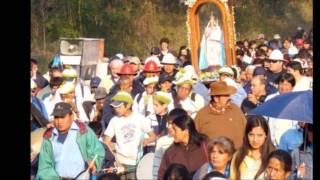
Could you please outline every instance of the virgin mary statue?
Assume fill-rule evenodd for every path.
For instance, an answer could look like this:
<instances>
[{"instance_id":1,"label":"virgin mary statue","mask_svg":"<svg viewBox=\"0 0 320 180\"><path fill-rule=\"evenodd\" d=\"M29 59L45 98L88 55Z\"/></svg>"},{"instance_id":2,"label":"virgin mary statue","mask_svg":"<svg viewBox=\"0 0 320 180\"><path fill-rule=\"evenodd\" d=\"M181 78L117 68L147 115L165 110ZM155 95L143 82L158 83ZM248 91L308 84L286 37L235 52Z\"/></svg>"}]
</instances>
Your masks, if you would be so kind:
<instances>
[{"instance_id":1,"label":"virgin mary statue","mask_svg":"<svg viewBox=\"0 0 320 180\"><path fill-rule=\"evenodd\" d=\"M223 33L218 23L215 19L213 15L213 13L211 13L210 19L206 27L205 28L202 38L200 47L200 51L199 66L200 70L204 70L210 66L224 66L226 63L225 57L224 38Z\"/></svg>"}]
</instances>

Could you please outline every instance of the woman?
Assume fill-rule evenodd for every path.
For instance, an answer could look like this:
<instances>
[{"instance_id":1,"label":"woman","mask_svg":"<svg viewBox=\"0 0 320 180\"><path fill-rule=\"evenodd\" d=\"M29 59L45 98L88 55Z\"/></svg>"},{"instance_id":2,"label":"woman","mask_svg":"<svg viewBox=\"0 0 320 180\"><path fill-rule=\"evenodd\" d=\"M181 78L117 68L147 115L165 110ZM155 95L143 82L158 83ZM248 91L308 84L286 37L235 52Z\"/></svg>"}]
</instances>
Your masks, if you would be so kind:
<instances>
[{"instance_id":1,"label":"woman","mask_svg":"<svg viewBox=\"0 0 320 180\"><path fill-rule=\"evenodd\" d=\"M180 164L174 164L176 163L172 164L171 164L166 171L164 176L164 180L191 180L190 174L189 173L185 166Z\"/></svg>"},{"instance_id":2,"label":"woman","mask_svg":"<svg viewBox=\"0 0 320 180\"><path fill-rule=\"evenodd\" d=\"M191 65L191 57L190 50L187 48L188 47L184 45L180 47L178 57L178 63L179 67L184 67L188 65Z\"/></svg>"},{"instance_id":3,"label":"woman","mask_svg":"<svg viewBox=\"0 0 320 180\"><path fill-rule=\"evenodd\" d=\"M210 161L201 166L201 168L197 170L197 171L193 177L194 180L203 179L205 175L213 171L217 171L223 174L227 177L229 177L230 173L230 162L233 154L235 150L233 142L229 138L222 136L214 138L208 142L208 154Z\"/></svg>"},{"instance_id":4,"label":"woman","mask_svg":"<svg viewBox=\"0 0 320 180\"><path fill-rule=\"evenodd\" d=\"M230 179L264 179L265 170L267 165L267 158L270 153L275 149L271 141L269 128L267 123L263 116L253 116L247 116L247 122L245 130L245 134L243 140L243 144L241 148L234 154L231 164L231 170Z\"/></svg>"},{"instance_id":5,"label":"woman","mask_svg":"<svg viewBox=\"0 0 320 180\"><path fill-rule=\"evenodd\" d=\"M288 152L281 150L276 150L271 153L268 158L268 163L266 171L268 180L287 180L291 172L292 160L290 155Z\"/></svg>"},{"instance_id":6,"label":"woman","mask_svg":"<svg viewBox=\"0 0 320 180\"><path fill-rule=\"evenodd\" d=\"M188 170L192 177L196 170L200 168L207 160L207 155L205 147L206 136L198 133L195 127L193 120L190 116L186 115L181 115L183 116L178 116L174 118L172 122L172 126L174 142L166 151L161 161L160 167L158 173L158 179L162 180L164 178L164 174L166 170L171 164L175 163L184 165Z\"/></svg>"},{"instance_id":7,"label":"woman","mask_svg":"<svg viewBox=\"0 0 320 180\"><path fill-rule=\"evenodd\" d=\"M307 136L302 145L298 148L294 150L291 154L292 159L293 163L292 164L292 168L295 169L295 173L292 175L297 179L305 179L310 180L308 179L313 179L313 125L311 124L306 124L305 131L303 134Z\"/></svg>"}]
</instances>

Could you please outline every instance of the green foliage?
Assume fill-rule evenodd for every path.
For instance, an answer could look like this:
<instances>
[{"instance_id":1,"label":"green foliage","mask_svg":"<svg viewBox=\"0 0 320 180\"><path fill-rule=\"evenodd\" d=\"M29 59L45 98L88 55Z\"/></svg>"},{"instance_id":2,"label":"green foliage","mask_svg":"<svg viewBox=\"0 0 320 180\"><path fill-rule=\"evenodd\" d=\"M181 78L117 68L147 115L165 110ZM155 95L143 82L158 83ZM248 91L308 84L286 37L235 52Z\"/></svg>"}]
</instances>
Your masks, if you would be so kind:
<instances>
[{"instance_id":1,"label":"green foliage","mask_svg":"<svg viewBox=\"0 0 320 180\"><path fill-rule=\"evenodd\" d=\"M138 56L143 59L149 55L150 48L154 46L159 46L159 40L163 37L168 37L170 40L170 48L177 52L180 46L187 45L187 39L186 18L187 7L183 4L181 0L79 0L69 0L65 1L55 0L31 0L31 37L32 57L37 57L41 58L41 63L47 63L39 69L44 72L47 64L58 50L58 41L60 37L80 37L105 38L105 51L108 57L119 52L126 54L133 54ZM237 39L249 38L250 39L255 38L257 34L263 33L270 37L275 33L280 33L281 36L289 36L294 32L297 26L302 26L307 30L312 27L312 1L280 0L245 0L241 1L235 1L235 23L237 35Z\"/></svg>"}]
</instances>

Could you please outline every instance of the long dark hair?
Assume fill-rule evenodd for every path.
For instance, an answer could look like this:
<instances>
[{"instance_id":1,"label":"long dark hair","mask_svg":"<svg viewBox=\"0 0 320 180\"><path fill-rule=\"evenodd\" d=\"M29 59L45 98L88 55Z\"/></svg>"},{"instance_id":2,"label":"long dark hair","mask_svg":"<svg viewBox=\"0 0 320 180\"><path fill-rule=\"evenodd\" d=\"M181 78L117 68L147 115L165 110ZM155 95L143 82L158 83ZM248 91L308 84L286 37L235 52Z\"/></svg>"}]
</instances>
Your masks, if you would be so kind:
<instances>
[{"instance_id":1,"label":"long dark hair","mask_svg":"<svg viewBox=\"0 0 320 180\"><path fill-rule=\"evenodd\" d=\"M304 150L304 147L305 143L307 148L309 146L313 143L308 140L308 137L304 137L309 135L307 133L309 130L309 132L313 132L313 124L306 123L305 126L305 128L303 130L303 143L300 145L299 150L302 151Z\"/></svg>"},{"instance_id":2,"label":"long dark hair","mask_svg":"<svg viewBox=\"0 0 320 180\"><path fill-rule=\"evenodd\" d=\"M263 173L263 172L266 168L268 162L267 161L268 156L275 148L271 141L270 131L267 123L264 117L262 116L252 115L248 115L250 116L246 116L247 120L247 122L243 139L243 144L241 148L239 149L238 153L235 158L236 179L240 179L241 174L240 173L240 166L245 157L248 153L251 148L250 143L249 145L248 135L252 130L253 128L257 127L261 127L264 131L267 137L266 138L264 143L260 149L261 157L261 164L259 169L254 178L255 179L259 177L259 175Z\"/></svg>"},{"instance_id":3,"label":"long dark hair","mask_svg":"<svg viewBox=\"0 0 320 180\"><path fill-rule=\"evenodd\" d=\"M208 138L207 137L207 136L203 134L201 134L197 131L195 127L194 120L188 115L184 115L186 114L179 116L173 119L173 124L174 124L180 128L182 130L183 130L187 129L189 132L189 140L188 144L195 144L199 146L201 146L201 143Z\"/></svg>"}]
</instances>

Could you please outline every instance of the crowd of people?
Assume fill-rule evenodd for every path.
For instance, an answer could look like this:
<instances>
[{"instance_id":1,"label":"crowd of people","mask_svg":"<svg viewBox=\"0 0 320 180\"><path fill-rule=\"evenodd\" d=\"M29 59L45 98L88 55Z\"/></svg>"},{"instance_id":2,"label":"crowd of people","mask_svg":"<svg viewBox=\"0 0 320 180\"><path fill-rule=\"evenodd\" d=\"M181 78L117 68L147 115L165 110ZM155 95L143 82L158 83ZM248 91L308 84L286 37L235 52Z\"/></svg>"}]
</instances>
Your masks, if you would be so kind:
<instances>
[{"instance_id":1,"label":"crowd of people","mask_svg":"<svg viewBox=\"0 0 320 180\"><path fill-rule=\"evenodd\" d=\"M312 124L301 121L256 115L248 115L248 112L275 97L288 92L312 90L313 74L312 32L305 32L300 26L293 37L282 39L278 33L269 42L262 33L254 40L245 40L236 42L236 64L231 66L217 66L206 68L205 72L216 72L218 77L209 81L201 79L192 65L190 51L187 46L182 46L177 53L171 49L169 39L162 38L158 47L153 47L144 62L138 56L126 56L120 53L108 58L108 74L102 78L97 76L91 78L90 86L86 86L74 67L63 65L57 55L48 65L49 72L45 75L39 74L37 60L31 58L31 133L44 129L42 144L38 154L31 157L31 179L137 179L138 165L145 162L148 168L141 170L150 175L150 179L186 179L205 180L215 177L225 179L313 179L313 131ZM152 154L152 161L143 161L146 156ZM36 151L33 146L30 151Z\"/></svg>"}]
</instances>

